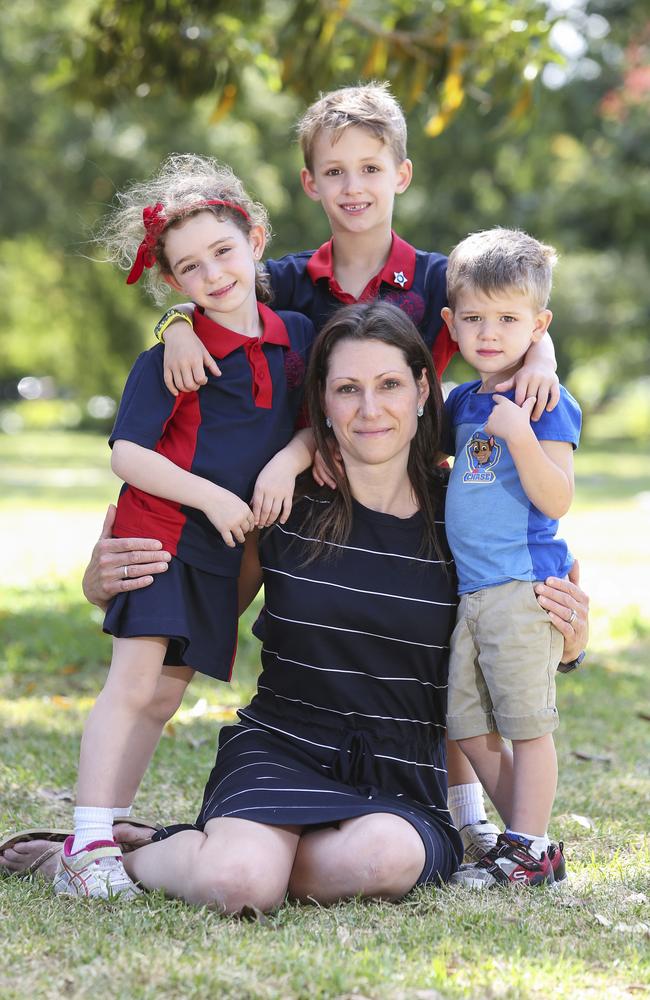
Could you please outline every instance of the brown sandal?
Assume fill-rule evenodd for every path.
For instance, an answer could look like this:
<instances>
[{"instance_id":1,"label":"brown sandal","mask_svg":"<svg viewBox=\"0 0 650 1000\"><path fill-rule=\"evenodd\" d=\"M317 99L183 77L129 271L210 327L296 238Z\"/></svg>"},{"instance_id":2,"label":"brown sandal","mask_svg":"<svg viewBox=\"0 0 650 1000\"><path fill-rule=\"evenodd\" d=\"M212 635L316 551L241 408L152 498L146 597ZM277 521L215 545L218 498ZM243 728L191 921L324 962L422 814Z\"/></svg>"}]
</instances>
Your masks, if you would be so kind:
<instances>
[{"instance_id":1,"label":"brown sandal","mask_svg":"<svg viewBox=\"0 0 650 1000\"><path fill-rule=\"evenodd\" d=\"M49 829L30 829L17 832L4 839L0 844L0 854L19 843L37 840L49 841L53 845L46 849L26 868L19 872L15 872L4 870L0 866L0 877L6 877L15 876L24 877L40 873L41 866L47 861L60 852L62 843L72 834L69 830Z\"/></svg>"}]
</instances>

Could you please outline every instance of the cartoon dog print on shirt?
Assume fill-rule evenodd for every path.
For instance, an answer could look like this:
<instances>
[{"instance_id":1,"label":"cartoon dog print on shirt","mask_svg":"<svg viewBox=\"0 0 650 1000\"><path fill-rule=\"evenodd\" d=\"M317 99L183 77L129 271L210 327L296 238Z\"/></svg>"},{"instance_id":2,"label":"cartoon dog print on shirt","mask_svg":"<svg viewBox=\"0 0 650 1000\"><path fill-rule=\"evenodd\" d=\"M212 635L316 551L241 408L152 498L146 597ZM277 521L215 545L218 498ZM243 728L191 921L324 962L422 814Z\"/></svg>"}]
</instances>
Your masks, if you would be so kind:
<instances>
[{"instance_id":1,"label":"cartoon dog print on shirt","mask_svg":"<svg viewBox=\"0 0 650 1000\"><path fill-rule=\"evenodd\" d=\"M464 473L462 482L473 483L490 483L496 481L496 476L492 469L498 463L501 453L501 446L495 440L494 436L489 436L480 430L475 432L465 446L465 452L467 459L469 471Z\"/></svg>"}]
</instances>

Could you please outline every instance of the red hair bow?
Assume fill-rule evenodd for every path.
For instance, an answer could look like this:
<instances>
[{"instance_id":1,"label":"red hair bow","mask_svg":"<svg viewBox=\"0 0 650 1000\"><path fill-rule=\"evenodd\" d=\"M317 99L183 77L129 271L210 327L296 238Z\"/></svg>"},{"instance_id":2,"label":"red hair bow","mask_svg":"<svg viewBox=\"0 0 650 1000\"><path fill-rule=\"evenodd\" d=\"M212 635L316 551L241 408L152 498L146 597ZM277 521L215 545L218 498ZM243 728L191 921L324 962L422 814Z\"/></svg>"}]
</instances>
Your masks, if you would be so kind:
<instances>
[{"instance_id":1,"label":"red hair bow","mask_svg":"<svg viewBox=\"0 0 650 1000\"><path fill-rule=\"evenodd\" d=\"M168 221L165 215L162 203L157 203L153 206L146 206L143 210L143 220L145 231L145 235L138 248L135 260L127 278L127 284L134 284L139 280L145 268L150 268L156 263L155 248L158 239Z\"/></svg>"}]
</instances>

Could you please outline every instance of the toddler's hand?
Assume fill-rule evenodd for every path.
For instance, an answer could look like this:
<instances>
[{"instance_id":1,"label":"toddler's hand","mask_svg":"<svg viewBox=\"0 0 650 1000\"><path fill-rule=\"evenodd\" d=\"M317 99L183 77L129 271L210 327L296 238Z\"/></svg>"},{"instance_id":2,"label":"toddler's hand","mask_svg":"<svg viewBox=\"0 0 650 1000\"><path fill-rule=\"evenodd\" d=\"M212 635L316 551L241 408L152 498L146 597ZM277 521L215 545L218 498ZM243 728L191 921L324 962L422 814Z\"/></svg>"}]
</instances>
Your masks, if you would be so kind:
<instances>
[{"instance_id":1,"label":"toddler's hand","mask_svg":"<svg viewBox=\"0 0 650 1000\"><path fill-rule=\"evenodd\" d=\"M559 401L560 393L559 388L560 384L556 373L552 371L547 367L542 367L526 362L513 377L495 386L495 391L501 393L515 389L515 402L519 407L530 397L534 397L534 406L531 413L531 419L537 421L545 410L552 411Z\"/></svg>"},{"instance_id":2,"label":"toddler's hand","mask_svg":"<svg viewBox=\"0 0 650 1000\"><path fill-rule=\"evenodd\" d=\"M280 452L269 461L259 474L255 484L251 505L256 528L267 528L277 520L283 525L291 513L296 474L291 463L285 458L284 453Z\"/></svg>"},{"instance_id":3,"label":"toddler's hand","mask_svg":"<svg viewBox=\"0 0 650 1000\"><path fill-rule=\"evenodd\" d=\"M485 427L486 433L500 438L509 443L530 431L530 416L535 404L535 398L531 396L527 398L521 406L501 395L493 395L494 406Z\"/></svg>"},{"instance_id":4,"label":"toddler's hand","mask_svg":"<svg viewBox=\"0 0 650 1000\"><path fill-rule=\"evenodd\" d=\"M235 547L237 542L241 543L245 542L245 534L253 530L254 520L252 512L248 505L233 493L218 486L214 486L209 502L204 509L204 513L219 532L228 547Z\"/></svg>"},{"instance_id":5,"label":"toddler's hand","mask_svg":"<svg viewBox=\"0 0 650 1000\"><path fill-rule=\"evenodd\" d=\"M221 376L221 371L216 362L188 324L182 320L177 320L165 331L164 380L167 387L175 397L179 391L185 392L195 391L207 382L206 369L216 376Z\"/></svg>"}]
</instances>

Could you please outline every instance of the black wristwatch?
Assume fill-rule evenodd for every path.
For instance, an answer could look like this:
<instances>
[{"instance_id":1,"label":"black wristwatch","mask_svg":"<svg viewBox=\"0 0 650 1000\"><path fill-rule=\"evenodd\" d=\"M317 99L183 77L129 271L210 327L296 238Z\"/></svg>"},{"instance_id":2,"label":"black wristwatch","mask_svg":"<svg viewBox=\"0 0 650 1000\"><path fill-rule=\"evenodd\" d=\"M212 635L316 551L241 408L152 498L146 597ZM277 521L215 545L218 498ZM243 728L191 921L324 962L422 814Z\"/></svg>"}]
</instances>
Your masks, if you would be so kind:
<instances>
[{"instance_id":1,"label":"black wristwatch","mask_svg":"<svg viewBox=\"0 0 650 1000\"><path fill-rule=\"evenodd\" d=\"M574 670L585 660L586 652L584 649L576 658L568 662L559 664L557 668L558 672L565 674Z\"/></svg>"}]
</instances>

